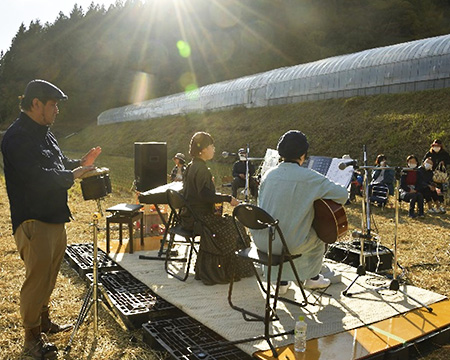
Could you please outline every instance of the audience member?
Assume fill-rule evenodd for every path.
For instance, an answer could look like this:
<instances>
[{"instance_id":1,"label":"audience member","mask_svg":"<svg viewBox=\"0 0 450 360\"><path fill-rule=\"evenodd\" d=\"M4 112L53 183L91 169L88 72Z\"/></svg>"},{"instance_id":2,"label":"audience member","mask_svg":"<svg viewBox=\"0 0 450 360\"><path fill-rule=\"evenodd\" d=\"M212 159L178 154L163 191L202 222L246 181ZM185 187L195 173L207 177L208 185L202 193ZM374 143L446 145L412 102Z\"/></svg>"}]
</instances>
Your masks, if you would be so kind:
<instances>
[{"instance_id":1,"label":"audience member","mask_svg":"<svg viewBox=\"0 0 450 360\"><path fill-rule=\"evenodd\" d=\"M422 166L420 166L418 170L421 181L418 189L423 195L428 207L428 213L433 214L445 213L445 209L441 205L438 194L436 190L436 185L433 181L433 162L430 156L424 161ZM435 205L433 208L433 204Z\"/></svg>"},{"instance_id":2,"label":"audience member","mask_svg":"<svg viewBox=\"0 0 450 360\"><path fill-rule=\"evenodd\" d=\"M183 179L183 175L186 169L185 160L185 155L182 153L178 153L174 156L173 160L175 164L175 165L172 170L171 173L170 177L172 182L175 181L182 181Z\"/></svg>"},{"instance_id":3,"label":"audience member","mask_svg":"<svg viewBox=\"0 0 450 360\"><path fill-rule=\"evenodd\" d=\"M400 198L402 201L409 202L409 217L414 218L416 217L415 210L416 203L417 204L418 212L417 216L422 217L424 216L424 198L422 193L418 191L418 184L420 184L422 180L421 179L422 172L417 171L418 161L417 157L414 155L409 155L406 160L408 168L412 170L407 171L402 174L401 179L399 193Z\"/></svg>"},{"instance_id":4,"label":"audience member","mask_svg":"<svg viewBox=\"0 0 450 360\"><path fill-rule=\"evenodd\" d=\"M428 158L431 158L433 162L433 172L437 168L443 166L445 169L450 163L450 155L445 149L441 140L435 139L431 145L429 151L424 155L423 161ZM444 193L449 190L447 189L448 185L448 181L445 183L436 183L436 187L440 202L443 204L444 202Z\"/></svg>"},{"instance_id":5,"label":"audience member","mask_svg":"<svg viewBox=\"0 0 450 360\"><path fill-rule=\"evenodd\" d=\"M383 184L387 186L389 190L389 195L393 195L394 191L395 170L391 169L376 169L373 173L372 180L370 184L371 185L379 184ZM388 167L387 161L387 157L383 154L379 154L374 162L377 167Z\"/></svg>"}]
</instances>

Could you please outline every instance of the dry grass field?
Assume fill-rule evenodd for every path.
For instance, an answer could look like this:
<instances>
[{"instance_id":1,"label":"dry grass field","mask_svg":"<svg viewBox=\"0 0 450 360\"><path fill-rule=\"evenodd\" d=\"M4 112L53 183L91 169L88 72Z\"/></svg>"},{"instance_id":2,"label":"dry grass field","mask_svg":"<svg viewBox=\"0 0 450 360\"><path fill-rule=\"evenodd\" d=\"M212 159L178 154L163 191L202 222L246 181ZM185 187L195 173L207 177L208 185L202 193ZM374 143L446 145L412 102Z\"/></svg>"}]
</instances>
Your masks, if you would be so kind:
<instances>
[{"instance_id":1,"label":"dry grass field","mask_svg":"<svg viewBox=\"0 0 450 360\"><path fill-rule=\"evenodd\" d=\"M450 297L450 215L428 216L424 219L412 220L408 218L405 205L402 206L398 234L398 261L403 269L401 278L417 286L446 295ZM1 260L0 271L0 326L2 335L0 339L0 359L25 359L21 353L23 331L20 325L19 308L19 294L24 275L24 270L11 233L8 202L3 179L0 179L0 230L1 234L0 251ZM142 331L125 332L107 313L101 309L98 336L95 340L91 315L87 318L76 335L71 352L67 355L60 351L60 359L138 359L149 360L164 359L167 355L151 350L142 340ZM53 318L60 322L74 322L78 314L87 286L69 266L64 263L52 299ZM95 201L83 201L79 183L70 190L70 205L75 219L67 225L69 244L93 241L90 224L92 211L96 211ZM372 210L373 230L380 235L381 244L393 249L394 233L394 208L380 209L376 208ZM361 222L360 198L356 203L346 207L350 230L359 229ZM121 202L135 202L132 192L114 192L104 200L103 209ZM450 358L450 344L439 348L420 358L442 360ZM51 338L62 351L69 340L70 333L55 336ZM104 231L100 231L99 238L105 237ZM99 224L104 229L104 217Z\"/></svg>"}]
</instances>

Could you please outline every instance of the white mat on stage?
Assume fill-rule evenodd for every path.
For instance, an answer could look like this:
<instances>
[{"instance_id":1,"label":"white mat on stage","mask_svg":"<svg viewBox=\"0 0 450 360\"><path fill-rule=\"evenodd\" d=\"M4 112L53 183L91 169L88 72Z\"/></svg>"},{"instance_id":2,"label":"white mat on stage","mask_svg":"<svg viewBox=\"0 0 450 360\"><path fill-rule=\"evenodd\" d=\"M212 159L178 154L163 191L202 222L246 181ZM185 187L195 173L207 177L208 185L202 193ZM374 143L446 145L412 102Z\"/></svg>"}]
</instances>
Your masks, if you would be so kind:
<instances>
[{"instance_id":1,"label":"white mat on stage","mask_svg":"<svg viewBox=\"0 0 450 360\"><path fill-rule=\"evenodd\" d=\"M415 287L401 285L401 289L410 296L386 290L374 291L382 285L389 285L389 280L370 273L360 277L350 289L351 297L345 297L340 294L356 277L356 269L347 265L326 260L327 265L342 275L342 282L330 286L326 293L332 296L323 295L320 305L309 305L304 309L280 302L277 310L280 320L272 323L273 332L281 332L291 330L299 314L304 314L308 327L307 335L308 339L322 337L376 322L408 311L421 306L410 297L428 305L444 299L442 295ZM227 301L228 285L205 286L192 275L184 282L175 279L167 274L164 269L164 262L157 260L141 260L138 255L157 256L156 251L143 251L132 254L110 254L121 266L163 298L230 341L262 335L264 327L263 322L246 322L238 311L232 310ZM264 311L264 299L255 278L251 277L235 283L233 291L233 303L262 315ZM241 349L249 354L269 348L265 340L238 345ZM293 336L282 338L273 338L275 347L293 343ZM299 290L292 285L285 297L299 298ZM310 294L309 300L314 301Z\"/></svg>"}]
</instances>

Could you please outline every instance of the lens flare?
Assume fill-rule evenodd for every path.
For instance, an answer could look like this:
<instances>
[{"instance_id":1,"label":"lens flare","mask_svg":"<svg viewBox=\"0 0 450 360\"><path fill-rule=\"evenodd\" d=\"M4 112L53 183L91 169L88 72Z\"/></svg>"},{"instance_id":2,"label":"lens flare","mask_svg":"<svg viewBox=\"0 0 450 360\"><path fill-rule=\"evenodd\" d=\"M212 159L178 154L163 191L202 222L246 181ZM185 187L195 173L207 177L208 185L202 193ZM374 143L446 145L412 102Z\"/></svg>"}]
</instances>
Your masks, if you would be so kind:
<instances>
[{"instance_id":1,"label":"lens flare","mask_svg":"<svg viewBox=\"0 0 450 360\"><path fill-rule=\"evenodd\" d=\"M181 57L186 58L190 57L191 54L191 50L190 45L186 42L182 40L179 40L176 45L177 45L178 50Z\"/></svg>"},{"instance_id":2,"label":"lens flare","mask_svg":"<svg viewBox=\"0 0 450 360\"><path fill-rule=\"evenodd\" d=\"M185 88L185 93L188 99L191 100L198 100L199 98L199 93L198 86L195 84L188 84Z\"/></svg>"},{"instance_id":3,"label":"lens flare","mask_svg":"<svg viewBox=\"0 0 450 360\"><path fill-rule=\"evenodd\" d=\"M134 77L130 95L130 103L136 103L141 102L149 98L151 91L152 82L153 78L153 75L142 72L137 72Z\"/></svg>"}]
</instances>

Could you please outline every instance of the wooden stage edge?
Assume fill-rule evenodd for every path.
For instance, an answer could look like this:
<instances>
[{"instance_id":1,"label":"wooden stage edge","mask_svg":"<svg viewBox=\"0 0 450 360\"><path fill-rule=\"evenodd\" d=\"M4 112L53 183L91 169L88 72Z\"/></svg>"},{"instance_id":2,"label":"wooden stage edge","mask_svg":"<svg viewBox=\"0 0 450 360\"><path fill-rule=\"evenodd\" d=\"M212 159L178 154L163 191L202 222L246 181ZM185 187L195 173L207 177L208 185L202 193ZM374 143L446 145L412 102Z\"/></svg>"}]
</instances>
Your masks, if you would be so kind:
<instances>
[{"instance_id":1,"label":"wooden stage edge","mask_svg":"<svg viewBox=\"0 0 450 360\"><path fill-rule=\"evenodd\" d=\"M321 338L308 340L305 353L298 353L294 352L293 344L276 349L279 353L278 360L303 360L338 359L410 359L413 352L420 348L427 349L432 343L441 345L450 344L450 300L448 299L430 305L434 312L430 312L424 308L419 308L403 314L375 323ZM271 350L254 352L253 357L262 360L275 359Z\"/></svg>"}]
</instances>

